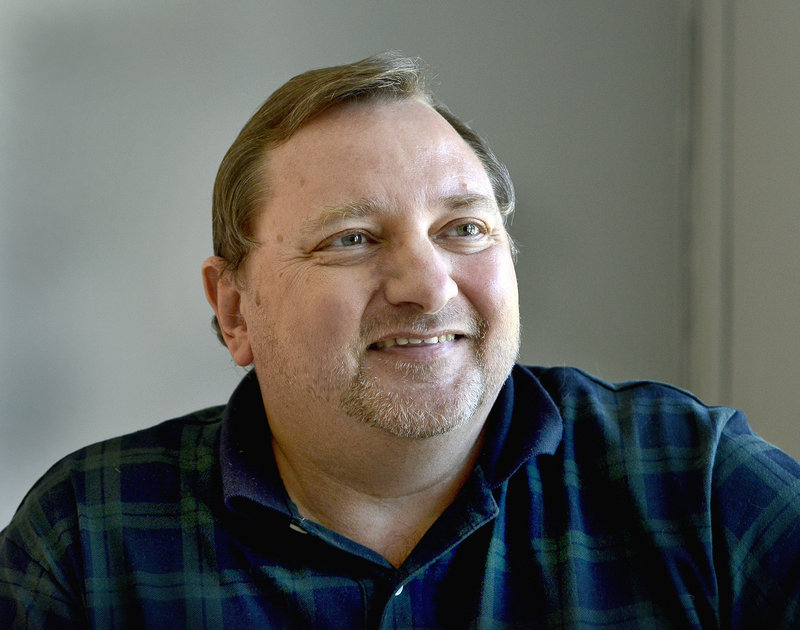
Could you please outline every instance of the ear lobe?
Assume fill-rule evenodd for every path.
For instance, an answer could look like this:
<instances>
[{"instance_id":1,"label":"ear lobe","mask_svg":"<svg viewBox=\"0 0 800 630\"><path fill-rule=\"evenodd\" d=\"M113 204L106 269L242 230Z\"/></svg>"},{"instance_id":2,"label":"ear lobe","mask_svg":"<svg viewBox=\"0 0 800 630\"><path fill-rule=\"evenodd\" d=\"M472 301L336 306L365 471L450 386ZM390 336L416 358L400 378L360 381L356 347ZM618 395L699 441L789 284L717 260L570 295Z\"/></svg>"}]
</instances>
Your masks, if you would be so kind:
<instances>
[{"instance_id":1,"label":"ear lobe","mask_svg":"<svg viewBox=\"0 0 800 630\"><path fill-rule=\"evenodd\" d=\"M226 263L224 259L215 256L207 259L202 266L202 275L206 298L214 311L224 340L235 362L241 366L249 366L253 361L253 356L248 334L247 324L241 310L241 290L232 275L226 268Z\"/></svg>"}]
</instances>

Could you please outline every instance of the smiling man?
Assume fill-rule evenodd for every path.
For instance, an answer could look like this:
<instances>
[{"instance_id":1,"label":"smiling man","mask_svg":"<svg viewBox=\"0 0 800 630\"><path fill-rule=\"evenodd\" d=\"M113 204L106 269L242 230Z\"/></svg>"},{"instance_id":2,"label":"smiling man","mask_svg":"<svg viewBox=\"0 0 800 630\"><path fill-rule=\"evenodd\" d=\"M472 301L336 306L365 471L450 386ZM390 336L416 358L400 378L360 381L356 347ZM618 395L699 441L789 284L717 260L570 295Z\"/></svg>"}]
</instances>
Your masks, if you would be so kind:
<instances>
[{"instance_id":1,"label":"smiling man","mask_svg":"<svg viewBox=\"0 0 800 630\"><path fill-rule=\"evenodd\" d=\"M514 362L519 346L519 316L511 244L487 171L469 145L420 93L403 98L363 97L320 112L256 163L265 180L263 211L253 220L251 237L255 243L238 270L229 270L226 256L211 257L204 265L206 289L226 344L239 366L254 365L272 437L272 448L285 488L302 515L378 552L399 567L429 527L455 498L479 452L486 418Z\"/></svg>"},{"instance_id":2,"label":"smiling man","mask_svg":"<svg viewBox=\"0 0 800 630\"><path fill-rule=\"evenodd\" d=\"M575 369L516 366L520 330L513 244L505 226L515 201L508 173L484 142L425 90L417 61L386 53L346 66L315 70L294 78L272 95L244 128L222 161L213 196L214 255L203 264L203 278L218 334L237 364L252 367L227 404L80 450L59 463L38 483L0 539L0 618L13 628L750 628L797 628L800 616L800 465L753 434L736 410L706 406L684 391L651 382L611 385Z\"/></svg>"}]
</instances>

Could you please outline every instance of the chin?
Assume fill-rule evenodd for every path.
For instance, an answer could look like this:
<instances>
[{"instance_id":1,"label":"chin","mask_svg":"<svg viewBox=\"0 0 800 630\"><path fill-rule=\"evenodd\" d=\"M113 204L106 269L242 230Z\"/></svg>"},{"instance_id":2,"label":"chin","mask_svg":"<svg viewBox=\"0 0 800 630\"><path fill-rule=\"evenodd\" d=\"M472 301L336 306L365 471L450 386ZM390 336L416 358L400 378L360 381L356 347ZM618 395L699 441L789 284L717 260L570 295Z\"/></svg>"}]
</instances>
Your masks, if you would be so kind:
<instances>
[{"instance_id":1,"label":"chin","mask_svg":"<svg viewBox=\"0 0 800 630\"><path fill-rule=\"evenodd\" d=\"M412 383L398 383L393 387L385 387L381 379L360 373L351 383L341 398L341 406L346 414L364 424L404 438L428 438L447 433L465 424L481 412L487 397L484 380L479 370L474 369L447 384L429 380L418 380L422 375L415 364L413 371L415 377Z\"/></svg>"}]
</instances>

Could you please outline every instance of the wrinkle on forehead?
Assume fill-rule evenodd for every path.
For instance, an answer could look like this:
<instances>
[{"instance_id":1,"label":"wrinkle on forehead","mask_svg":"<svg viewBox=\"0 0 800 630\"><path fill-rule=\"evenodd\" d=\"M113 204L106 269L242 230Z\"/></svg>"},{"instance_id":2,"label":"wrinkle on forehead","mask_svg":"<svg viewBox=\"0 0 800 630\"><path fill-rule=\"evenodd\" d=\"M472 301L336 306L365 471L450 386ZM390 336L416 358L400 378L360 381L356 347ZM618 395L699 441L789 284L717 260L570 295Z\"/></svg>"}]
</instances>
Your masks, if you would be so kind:
<instances>
[{"instance_id":1,"label":"wrinkle on forehead","mask_svg":"<svg viewBox=\"0 0 800 630\"><path fill-rule=\"evenodd\" d=\"M457 205L463 207L470 196L490 198L496 208L493 189L483 165L469 146L445 119L426 103L417 100L380 103L353 103L336 106L308 123L286 142L275 148L265 156L264 167L271 190L264 209L270 206L314 224L312 230L333 219L374 215L377 211L437 205L439 199L460 199Z\"/></svg>"}]
</instances>

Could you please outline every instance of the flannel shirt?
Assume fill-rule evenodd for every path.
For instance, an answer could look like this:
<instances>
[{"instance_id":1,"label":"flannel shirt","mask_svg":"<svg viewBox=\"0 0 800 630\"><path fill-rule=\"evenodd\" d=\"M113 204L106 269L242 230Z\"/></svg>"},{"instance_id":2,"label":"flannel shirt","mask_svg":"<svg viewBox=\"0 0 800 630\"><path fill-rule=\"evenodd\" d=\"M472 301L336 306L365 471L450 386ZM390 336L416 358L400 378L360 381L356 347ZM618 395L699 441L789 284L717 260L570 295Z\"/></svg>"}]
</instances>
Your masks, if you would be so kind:
<instances>
[{"instance_id":1,"label":"flannel shirt","mask_svg":"<svg viewBox=\"0 0 800 630\"><path fill-rule=\"evenodd\" d=\"M269 430L254 372L245 377L226 406L209 409L75 452L53 467L26 497L10 525L0 535L0 628L169 628L391 629L630 628L800 628L800 465L753 434L739 411L706 405L674 387L645 382L611 385L577 370L514 367L489 417L484 449L472 474L453 504L437 520L401 567L395 568L377 553L301 517L287 497L272 455Z\"/></svg>"}]
</instances>

